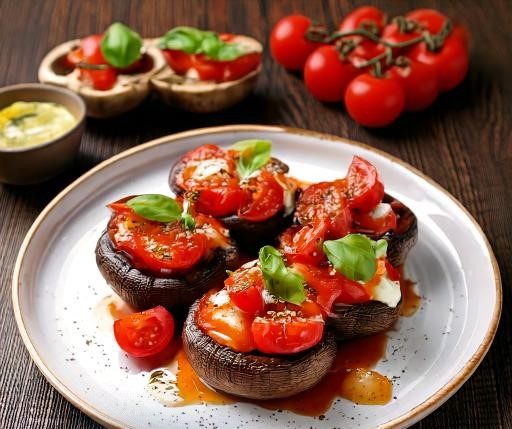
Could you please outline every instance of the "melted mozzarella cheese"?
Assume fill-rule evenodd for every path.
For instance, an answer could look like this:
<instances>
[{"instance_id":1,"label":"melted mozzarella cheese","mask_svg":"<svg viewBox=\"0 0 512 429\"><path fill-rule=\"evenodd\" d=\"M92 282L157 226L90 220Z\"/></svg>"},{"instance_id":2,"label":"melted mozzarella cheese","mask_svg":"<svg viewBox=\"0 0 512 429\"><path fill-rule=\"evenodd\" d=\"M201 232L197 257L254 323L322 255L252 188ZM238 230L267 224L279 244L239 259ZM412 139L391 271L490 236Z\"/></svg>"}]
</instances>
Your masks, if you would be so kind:
<instances>
[{"instance_id":1,"label":"melted mozzarella cheese","mask_svg":"<svg viewBox=\"0 0 512 429\"><path fill-rule=\"evenodd\" d=\"M392 210L391 205L386 203L379 203L369 214L372 218L376 220L379 219L386 217Z\"/></svg>"},{"instance_id":2,"label":"melted mozzarella cheese","mask_svg":"<svg viewBox=\"0 0 512 429\"><path fill-rule=\"evenodd\" d=\"M392 281L387 274L381 276L379 283L373 288L373 300L379 301L391 307L396 307L401 297L401 292L400 285L399 281Z\"/></svg>"},{"instance_id":3,"label":"melted mozzarella cheese","mask_svg":"<svg viewBox=\"0 0 512 429\"><path fill-rule=\"evenodd\" d=\"M289 186L288 183L283 183L280 181L278 176L275 176L276 180L284 190L283 197L284 212L284 216L287 216L293 212L295 207L295 203L296 187L292 181Z\"/></svg>"},{"instance_id":4,"label":"melted mozzarella cheese","mask_svg":"<svg viewBox=\"0 0 512 429\"><path fill-rule=\"evenodd\" d=\"M228 165L225 159L218 158L214 158L197 162L195 170L192 175L192 178L196 180L202 180L223 170L228 170Z\"/></svg>"}]
</instances>

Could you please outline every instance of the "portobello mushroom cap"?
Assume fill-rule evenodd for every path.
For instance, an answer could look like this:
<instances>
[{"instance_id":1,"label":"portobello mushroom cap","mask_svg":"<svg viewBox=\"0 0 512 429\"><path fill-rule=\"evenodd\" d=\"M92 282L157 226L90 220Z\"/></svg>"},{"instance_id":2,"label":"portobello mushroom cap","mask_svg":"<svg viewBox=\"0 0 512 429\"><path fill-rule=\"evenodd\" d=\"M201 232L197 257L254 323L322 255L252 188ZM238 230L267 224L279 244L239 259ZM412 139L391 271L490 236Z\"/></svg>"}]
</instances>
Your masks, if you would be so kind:
<instances>
[{"instance_id":1,"label":"portobello mushroom cap","mask_svg":"<svg viewBox=\"0 0 512 429\"><path fill-rule=\"evenodd\" d=\"M337 340L344 340L352 338L361 337L381 332L391 327L399 317L402 300L401 298L396 307L391 307L384 303L374 300L364 303L351 305L349 304L335 303L332 309L332 313L327 316L326 324L332 328Z\"/></svg>"},{"instance_id":2,"label":"portobello mushroom cap","mask_svg":"<svg viewBox=\"0 0 512 429\"><path fill-rule=\"evenodd\" d=\"M395 267L403 265L408 254L412 247L416 244L418 236L418 225L416 216L408 207L395 198L386 193L383 200L384 203L393 204L393 209L398 216L397 225L396 230L389 231L382 236L375 236L370 238L375 239L382 238L388 240L387 258L390 263Z\"/></svg>"},{"instance_id":3,"label":"portobello mushroom cap","mask_svg":"<svg viewBox=\"0 0 512 429\"><path fill-rule=\"evenodd\" d=\"M185 322L182 336L185 353L191 365L202 380L211 387L221 392L246 398L262 400L287 397L309 389L320 381L325 375L333 364L336 354L337 348L333 333L325 331L321 341L311 349L297 354L284 356L255 353L244 353L236 352L229 348L218 344L198 327L196 323L196 314L199 304L199 299L191 307Z\"/></svg>"},{"instance_id":4,"label":"portobello mushroom cap","mask_svg":"<svg viewBox=\"0 0 512 429\"><path fill-rule=\"evenodd\" d=\"M272 217L261 222L252 222L241 218L237 215L229 215L218 219L230 230L231 237L248 249L253 250L271 242L274 242L277 236L286 228L291 225L293 218L292 213L285 216L282 210ZM171 190L178 195L182 194L186 191L178 185L176 179L185 167L186 162L180 159L174 165L171 170L169 177L169 182ZM286 174L289 170L288 165L276 158L271 158L265 168L270 171L282 174Z\"/></svg>"},{"instance_id":5,"label":"portobello mushroom cap","mask_svg":"<svg viewBox=\"0 0 512 429\"><path fill-rule=\"evenodd\" d=\"M226 269L235 269L238 261L238 249L234 246L224 249L219 248L214 250L210 258L202 261L189 272L185 273L179 277L155 277L150 274L145 274L132 266L127 256L122 252L116 250L107 232L104 231L97 243L95 252L97 265L102 275L115 292L125 301L139 310L144 310L160 305L173 310L187 309L194 301L213 287L217 286L226 278Z\"/></svg>"},{"instance_id":6,"label":"portobello mushroom cap","mask_svg":"<svg viewBox=\"0 0 512 429\"><path fill-rule=\"evenodd\" d=\"M69 52L79 46L81 40L75 39L56 46L43 58L38 71L38 78L40 82L65 87L77 93L84 99L87 109L87 116L103 118L119 115L133 109L143 101L151 90L150 78L165 66L165 59L159 49L152 47L147 39L144 40L144 55L148 56L151 62L151 66L149 70L139 73L118 75L115 85L110 90L96 90L79 79L80 71L76 68L70 72L66 72L61 65L63 57Z\"/></svg>"},{"instance_id":7,"label":"portobello mushroom cap","mask_svg":"<svg viewBox=\"0 0 512 429\"><path fill-rule=\"evenodd\" d=\"M257 69L237 80L224 82L204 81L185 77L177 74L168 66L151 79L151 83L154 89L163 100L169 104L191 112L204 113L220 111L229 107L241 101L251 93L256 85L258 77L261 71L261 63ZM263 45L258 41L248 36L236 35L233 41L250 47L255 52L263 52Z\"/></svg>"}]
</instances>

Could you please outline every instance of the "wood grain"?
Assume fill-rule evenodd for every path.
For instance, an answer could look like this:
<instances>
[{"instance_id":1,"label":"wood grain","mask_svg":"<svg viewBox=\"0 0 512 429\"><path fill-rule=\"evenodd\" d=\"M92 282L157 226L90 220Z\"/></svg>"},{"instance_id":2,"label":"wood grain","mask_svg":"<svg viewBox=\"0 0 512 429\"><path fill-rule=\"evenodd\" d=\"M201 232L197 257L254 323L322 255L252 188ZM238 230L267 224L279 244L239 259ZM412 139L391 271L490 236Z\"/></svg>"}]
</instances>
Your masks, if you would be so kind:
<instances>
[{"instance_id":1,"label":"wood grain","mask_svg":"<svg viewBox=\"0 0 512 429\"><path fill-rule=\"evenodd\" d=\"M341 16L364 1L331 0L327 1L295 0L264 1L246 0L114 1L106 0L58 1L0 0L0 85L35 81L38 64L49 49L66 40L101 31L113 21L120 20L132 26L145 36L158 36L174 25L187 24L223 31L246 33L263 41L267 50L263 73L255 94L238 106L224 112L210 115L191 115L168 107L152 98L134 112L109 121L88 120L80 154L72 171L42 185L20 188L0 185L0 428L94 428L99 426L62 398L43 378L30 359L17 332L12 312L10 285L14 261L24 235L39 212L58 191L95 164L123 150L155 137L192 128L233 123L282 124L336 134L367 143L396 155L428 174L462 201L480 223L490 239L502 271L505 301L501 325L490 352L474 375L455 396L437 411L418 424L416 428L512 428L512 341L510 309L511 304L512 244L511 214L512 210L512 127L512 38L510 34L511 6L509 0L491 0L484 2L458 0L434 1L421 0L372 1L393 15L420 6L434 7L467 24L473 35L470 74L459 88L440 97L433 107L424 112L404 115L394 125L382 130L370 130L357 126L338 105L323 105L312 98L305 90L298 76L287 73L273 62L268 54L268 34L273 24L282 16L293 12L304 13L334 26Z\"/></svg>"}]
</instances>

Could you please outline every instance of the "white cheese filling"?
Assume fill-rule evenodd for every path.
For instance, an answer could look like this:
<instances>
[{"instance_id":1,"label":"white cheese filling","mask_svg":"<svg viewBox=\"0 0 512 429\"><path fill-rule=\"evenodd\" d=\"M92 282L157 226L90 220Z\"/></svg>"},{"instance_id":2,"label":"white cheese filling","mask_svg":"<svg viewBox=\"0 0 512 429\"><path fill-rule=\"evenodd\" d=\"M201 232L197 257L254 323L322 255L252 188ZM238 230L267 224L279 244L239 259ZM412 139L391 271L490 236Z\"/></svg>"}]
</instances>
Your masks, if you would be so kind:
<instances>
[{"instance_id":1,"label":"white cheese filling","mask_svg":"<svg viewBox=\"0 0 512 429\"><path fill-rule=\"evenodd\" d=\"M381 276L379 283L373 288L373 300L379 301L393 308L396 307L401 298L401 292L400 285L399 281L392 281L387 274Z\"/></svg>"},{"instance_id":2,"label":"white cheese filling","mask_svg":"<svg viewBox=\"0 0 512 429\"><path fill-rule=\"evenodd\" d=\"M221 158L214 158L197 162L195 171L192 173L192 178L196 180L202 180L208 177L218 173L223 170L227 171L229 167L226 160Z\"/></svg>"},{"instance_id":3,"label":"white cheese filling","mask_svg":"<svg viewBox=\"0 0 512 429\"><path fill-rule=\"evenodd\" d=\"M379 203L369 214L370 217L376 220L387 217L392 211L391 205L386 203Z\"/></svg>"}]
</instances>

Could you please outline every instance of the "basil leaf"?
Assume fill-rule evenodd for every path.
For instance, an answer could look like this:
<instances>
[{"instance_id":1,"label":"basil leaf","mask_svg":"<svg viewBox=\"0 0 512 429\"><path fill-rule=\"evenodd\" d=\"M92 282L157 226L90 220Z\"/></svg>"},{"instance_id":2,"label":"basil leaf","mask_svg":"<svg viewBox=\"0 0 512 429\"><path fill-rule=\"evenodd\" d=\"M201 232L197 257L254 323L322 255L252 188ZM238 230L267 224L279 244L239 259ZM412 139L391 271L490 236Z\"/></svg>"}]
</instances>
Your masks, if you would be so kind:
<instances>
[{"instance_id":1,"label":"basil leaf","mask_svg":"<svg viewBox=\"0 0 512 429\"><path fill-rule=\"evenodd\" d=\"M246 51L241 48L239 44L222 41L217 33L210 31L204 31L191 27L181 26L170 30L160 39L159 46L162 49L167 49L183 51L189 54L203 54L212 60L221 61L232 61L247 53Z\"/></svg>"},{"instance_id":2,"label":"basil leaf","mask_svg":"<svg viewBox=\"0 0 512 429\"><path fill-rule=\"evenodd\" d=\"M353 280L366 282L373 278L375 274L377 266L377 259L376 250L382 255L385 246L387 249L387 244L376 242L361 234L350 234L340 239L324 241L323 248L325 254L336 270L348 278Z\"/></svg>"},{"instance_id":3,"label":"basil leaf","mask_svg":"<svg viewBox=\"0 0 512 429\"><path fill-rule=\"evenodd\" d=\"M180 219L185 228L190 230L194 230L196 225L195 220L191 214L190 213L190 201L187 199L185 199L183 205L183 210L181 214L181 219Z\"/></svg>"},{"instance_id":4,"label":"basil leaf","mask_svg":"<svg viewBox=\"0 0 512 429\"><path fill-rule=\"evenodd\" d=\"M248 140L243 140L236 143L231 148L241 153L237 163L237 171L241 179L248 177L257 170L264 166L270 159L272 143L271 141L265 140L250 139Z\"/></svg>"},{"instance_id":5,"label":"basil leaf","mask_svg":"<svg viewBox=\"0 0 512 429\"><path fill-rule=\"evenodd\" d=\"M106 61L115 67L122 68L126 67L132 64L141 57L141 50L143 43L141 38L138 34L122 23L113 23L106 31L101 42L100 49Z\"/></svg>"},{"instance_id":6,"label":"basil leaf","mask_svg":"<svg viewBox=\"0 0 512 429\"><path fill-rule=\"evenodd\" d=\"M189 54L194 54L199 53L205 32L192 27L181 26L170 30L160 39L159 46L160 48L165 49L177 50L185 52Z\"/></svg>"},{"instance_id":7,"label":"basil leaf","mask_svg":"<svg viewBox=\"0 0 512 429\"><path fill-rule=\"evenodd\" d=\"M304 287L304 280L302 276L297 273L293 272L286 268L281 253L272 246L267 245L261 248L259 252L259 261L265 282L265 286L271 294L285 301L299 305L306 299L306 295Z\"/></svg>"},{"instance_id":8,"label":"basil leaf","mask_svg":"<svg viewBox=\"0 0 512 429\"><path fill-rule=\"evenodd\" d=\"M374 240L372 243L372 248L373 246L375 252L376 258L386 257L387 253L388 244L387 240L383 239L379 239L379 240L375 242Z\"/></svg>"},{"instance_id":9,"label":"basil leaf","mask_svg":"<svg viewBox=\"0 0 512 429\"><path fill-rule=\"evenodd\" d=\"M158 194L145 194L132 198L126 202L127 206L131 208L135 213L149 220L164 222L171 222L180 220L182 212L182 210L178 203L173 198Z\"/></svg>"}]
</instances>

